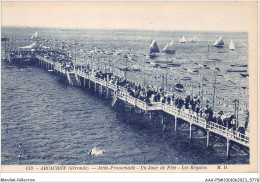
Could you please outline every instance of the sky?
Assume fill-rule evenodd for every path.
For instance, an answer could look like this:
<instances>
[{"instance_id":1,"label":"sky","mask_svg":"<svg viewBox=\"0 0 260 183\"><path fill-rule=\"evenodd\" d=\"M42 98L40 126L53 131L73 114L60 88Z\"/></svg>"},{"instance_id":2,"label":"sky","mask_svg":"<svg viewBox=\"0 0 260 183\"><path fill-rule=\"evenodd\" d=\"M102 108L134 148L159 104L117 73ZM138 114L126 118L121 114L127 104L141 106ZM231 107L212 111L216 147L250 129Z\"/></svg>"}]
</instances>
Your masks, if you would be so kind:
<instances>
[{"instance_id":1,"label":"sky","mask_svg":"<svg viewBox=\"0 0 260 183\"><path fill-rule=\"evenodd\" d=\"M20 26L43 27L72 28L101 29L129 29L164 30L179 31L177 30L198 31L202 30L211 31L248 31L256 23L257 13L257 2L2 2L2 26Z\"/></svg>"}]
</instances>

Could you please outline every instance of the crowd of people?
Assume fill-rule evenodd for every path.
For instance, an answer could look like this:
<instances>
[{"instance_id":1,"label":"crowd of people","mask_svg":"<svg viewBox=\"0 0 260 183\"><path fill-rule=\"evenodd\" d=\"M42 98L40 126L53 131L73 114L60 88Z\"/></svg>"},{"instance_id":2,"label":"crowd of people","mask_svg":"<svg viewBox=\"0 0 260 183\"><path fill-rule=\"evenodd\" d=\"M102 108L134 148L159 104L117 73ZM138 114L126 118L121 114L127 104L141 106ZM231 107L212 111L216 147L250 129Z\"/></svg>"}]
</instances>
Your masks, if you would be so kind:
<instances>
[{"instance_id":1,"label":"crowd of people","mask_svg":"<svg viewBox=\"0 0 260 183\"><path fill-rule=\"evenodd\" d=\"M167 93L163 87L157 87L149 85L148 86L144 86L137 82L131 81L127 79L115 76L111 73L107 74L100 72L96 72L95 76L102 79L106 80L121 87L125 88L129 95L130 95L145 102L149 105L154 105L152 104L160 103L174 106L181 110L185 111L195 116L201 117L207 120L229 128L236 128L235 120L235 116L228 113L226 114L222 111L216 114L210 106L207 101L206 106L202 107L201 102L202 99L198 96L193 96L189 95L185 97L181 97L180 95L174 95L174 93Z\"/></svg>"},{"instance_id":2,"label":"crowd of people","mask_svg":"<svg viewBox=\"0 0 260 183\"><path fill-rule=\"evenodd\" d=\"M198 96L193 96L189 95L185 97L177 94L171 93L167 92L164 87L158 87L149 85L145 86L137 82L129 80L125 78L121 78L110 73L104 73L100 71L91 71L97 77L105 80L124 88L128 93L130 95L140 100L145 102L150 106L156 103L160 103L174 106L181 110L188 112L193 115L205 118L208 121L214 122L226 127L231 128L236 128L237 126L235 120L235 115L231 115L230 113L226 114L222 111L216 114L210 106L208 102L204 108L201 104L202 99ZM37 54L43 57L59 63L63 66L62 67L70 71L74 69L82 69L86 72L90 71L89 65L85 66L74 66L72 60L68 55L57 50L53 50L51 51L38 51Z\"/></svg>"},{"instance_id":3,"label":"crowd of people","mask_svg":"<svg viewBox=\"0 0 260 183\"><path fill-rule=\"evenodd\" d=\"M137 82L133 81L113 75L113 73L104 73L100 71L96 71L94 70L90 71L89 65L86 66L75 66L75 69L81 69L85 72L88 72L92 74L96 77L121 87L125 88L129 95L145 102L150 106L154 104L160 103L169 105L174 106L181 110L183 110L193 115L201 117L207 120L218 124L226 127L230 129L231 128L235 129L236 127L235 116L228 113L226 114L222 111L216 114L210 106L208 102L207 102L206 106L202 107L201 102L202 99L198 96L193 96L189 95L183 98L181 95L166 92L165 87L158 87L149 85L145 86ZM53 52L48 52L47 56L52 58L54 60L58 61L62 59L59 55L59 53ZM71 63L70 70L71 70L73 66ZM63 64L67 62L62 61Z\"/></svg>"}]
</instances>

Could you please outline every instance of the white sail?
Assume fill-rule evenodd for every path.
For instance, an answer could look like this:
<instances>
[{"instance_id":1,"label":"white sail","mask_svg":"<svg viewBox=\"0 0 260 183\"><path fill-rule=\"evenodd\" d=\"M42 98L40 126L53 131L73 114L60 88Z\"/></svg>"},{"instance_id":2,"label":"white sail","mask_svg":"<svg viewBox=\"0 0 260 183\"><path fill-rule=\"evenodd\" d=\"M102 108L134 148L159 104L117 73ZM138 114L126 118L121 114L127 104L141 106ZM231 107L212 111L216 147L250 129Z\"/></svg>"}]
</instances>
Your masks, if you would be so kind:
<instances>
[{"instance_id":1,"label":"white sail","mask_svg":"<svg viewBox=\"0 0 260 183\"><path fill-rule=\"evenodd\" d=\"M189 41L195 43L197 41L195 36Z\"/></svg>"},{"instance_id":2,"label":"white sail","mask_svg":"<svg viewBox=\"0 0 260 183\"><path fill-rule=\"evenodd\" d=\"M155 53L160 52L155 39L154 39L151 44L150 47L150 53Z\"/></svg>"},{"instance_id":3,"label":"white sail","mask_svg":"<svg viewBox=\"0 0 260 183\"><path fill-rule=\"evenodd\" d=\"M167 43L165 47L164 47L162 51L163 51L163 52L167 50L169 46L169 43Z\"/></svg>"},{"instance_id":4,"label":"white sail","mask_svg":"<svg viewBox=\"0 0 260 183\"><path fill-rule=\"evenodd\" d=\"M37 31L34 33L33 34L31 37L31 39L37 39L38 37L38 32Z\"/></svg>"},{"instance_id":5,"label":"white sail","mask_svg":"<svg viewBox=\"0 0 260 183\"><path fill-rule=\"evenodd\" d=\"M37 30L34 34L34 38L37 39L38 38L38 34Z\"/></svg>"},{"instance_id":6,"label":"white sail","mask_svg":"<svg viewBox=\"0 0 260 183\"><path fill-rule=\"evenodd\" d=\"M35 33L33 33L33 36L32 34L31 39L35 39L34 38Z\"/></svg>"},{"instance_id":7,"label":"white sail","mask_svg":"<svg viewBox=\"0 0 260 183\"><path fill-rule=\"evenodd\" d=\"M224 42L222 36L221 36L215 41L214 46L219 47L223 47L224 46Z\"/></svg>"},{"instance_id":8,"label":"white sail","mask_svg":"<svg viewBox=\"0 0 260 183\"><path fill-rule=\"evenodd\" d=\"M231 39L230 45L229 43L229 48L230 50L234 50L235 48L233 41Z\"/></svg>"},{"instance_id":9,"label":"white sail","mask_svg":"<svg viewBox=\"0 0 260 183\"><path fill-rule=\"evenodd\" d=\"M178 41L181 43L186 43L186 40L184 36L182 35L181 39Z\"/></svg>"},{"instance_id":10,"label":"white sail","mask_svg":"<svg viewBox=\"0 0 260 183\"><path fill-rule=\"evenodd\" d=\"M163 52L170 53L174 53L175 51L174 45L174 41L170 41L172 42L167 43L163 50Z\"/></svg>"},{"instance_id":11,"label":"white sail","mask_svg":"<svg viewBox=\"0 0 260 183\"><path fill-rule=\"evenodd\" d=\"M171 49L173 49L174 43L174 41L172 41L168 44Z\"/></svg>"}]
</instances>

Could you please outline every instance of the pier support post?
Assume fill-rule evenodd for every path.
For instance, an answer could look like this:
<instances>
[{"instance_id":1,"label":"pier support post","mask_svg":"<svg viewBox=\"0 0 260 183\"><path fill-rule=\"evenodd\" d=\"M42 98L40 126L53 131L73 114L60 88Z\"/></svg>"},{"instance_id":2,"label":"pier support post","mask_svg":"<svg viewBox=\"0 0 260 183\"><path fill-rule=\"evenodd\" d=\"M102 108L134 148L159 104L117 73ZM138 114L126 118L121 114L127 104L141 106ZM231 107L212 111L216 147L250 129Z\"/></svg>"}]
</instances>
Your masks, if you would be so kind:
<instances>
[{"instance_id":1,"label":"pier support post","mask_svg":"<svg viewBox=\"0 0 260 183\"><path fill-rule=\"evenodd\" d=\"M85 79L86 81L85 77L83 77L84 81L83 83L84 83L83 85L85 89L85 82L86 83Z\"/></svg>"},{"instance_id":2,"label":"pier support post","mask_svg":"<svg viewBox=\"0 0 260 183\"><path fill-rule=\"evenodd\" d=\"M176 116L175 117L175 131L177 131L177 120L178 120Z\"/></svg>"},{"instance_id":3,"label":"pier support post","mask_svg":"<svg viewBox=\"0 0 260 183\"><path fill-rule=\"evenodd\" d=\"M192 123L190 123L190 131L189 138L192 138Z\"/></svg>"},{"instance_id":4,"label":"pier support post","mask_svg":"<svg viewBox=\"0 0 260 183\"><path fill-rule=\"evenodd\" d=\"M226 153L227 159L229 157L230 153L230 140L231 139L227 138L227 155Z\"/></svg>"},{"instance_id":5,"label":"pier support post","mask_svg":"<svg viewBox=\"0 0 260 183\"><path fill-rule=\"evenodd\" d=\"M95 81L95 93L97 88L97 83Z\"/></svg>"},{"instance_id":6,"label":"pier support post","mask_svg":"<svg viewBox=\"0 0 260 183\"><path fill-rule=\"evenodd\" d=\"M89 78L89 90L91 86L90 80Z\"/></svg>"},{"instance_id":7,"label":"pier support post","mask_svg":"<svg viewBox=\"0 0 260 183\"><path fill-rule=\"evenodd\" d=\"M150 112L150 120L152 120L152 112Z\"/></svg>"},{"instance_id":8,"label":"pier support post","mask_svg":"<svg viewBox=\"0 0 260 183\"><path fill-rule=\"evenodd\" d=\"M103 93L103 87L104 86L100 85L101 89L101 96Z\"/></svg>"},{"instance_id":9,"label":"pier support post","mask_svg":"<svg viewBox=\"0 0 260 183\"><path fill-rule=\"evenodd\" d=\"M207 130L207 147L209 147L210 137L210 132L211 131Z\"/></svg>"}]
</instances>

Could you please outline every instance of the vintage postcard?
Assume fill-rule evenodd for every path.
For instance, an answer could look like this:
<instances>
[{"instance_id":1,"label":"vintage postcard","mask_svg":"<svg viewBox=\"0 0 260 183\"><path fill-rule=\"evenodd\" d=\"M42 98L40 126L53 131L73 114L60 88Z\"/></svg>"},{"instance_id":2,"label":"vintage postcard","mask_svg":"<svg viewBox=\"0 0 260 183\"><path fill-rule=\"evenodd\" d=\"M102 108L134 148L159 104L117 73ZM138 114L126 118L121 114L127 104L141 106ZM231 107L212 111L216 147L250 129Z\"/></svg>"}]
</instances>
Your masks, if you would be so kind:
<instances>
[{"instance_id":1,"label":"vintage postcard","mask_svg":"<svg viewBox=\"0 0 260 183\"><path fill-rule=\"evenodd\" d=\"M1 172L8 173L162 173L258 173L258 95L257 82L258 64L257 60L258 52L257 18L258 6L257 2L103 2L14 2L2 1L1 6L1 165Z\"/></svg>"}]
</instances>

